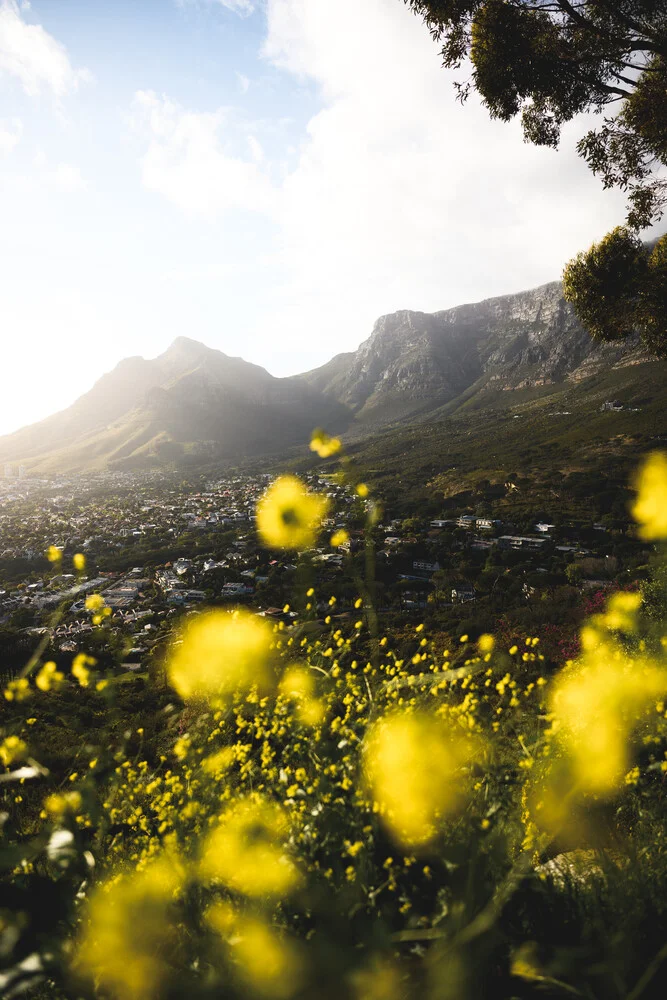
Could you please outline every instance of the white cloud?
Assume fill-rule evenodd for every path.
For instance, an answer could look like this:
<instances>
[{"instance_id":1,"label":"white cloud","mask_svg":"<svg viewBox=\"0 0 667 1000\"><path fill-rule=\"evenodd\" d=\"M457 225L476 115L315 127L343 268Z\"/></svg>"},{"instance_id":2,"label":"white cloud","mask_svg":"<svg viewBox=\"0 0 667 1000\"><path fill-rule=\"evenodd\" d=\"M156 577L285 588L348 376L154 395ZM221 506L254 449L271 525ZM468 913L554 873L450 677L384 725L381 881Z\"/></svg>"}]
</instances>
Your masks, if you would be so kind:
<instances>
[{"instance_id":1,"label":"white cloud","mask_svg":"<svg viewBox=\"0 0 667 1000\"><path fill-rule=\"evenodd\" d=\"M196 6L203 3L220 5L237 14L242 17L248 17L255 11L255 4L254 0L175 0L177 6L183 8L189 6Z\"/></svg>"},{"instance_id":2,"label":"white cloud","mask_svg":"<svg viewBox=\"0 0 667 1000\"><path fill-rule=\"evenodd\" d=\"M23 128L21 120L17 118L4 121L0 120L0 156L7 155L12 152L19 142L22 136Z\"/></svg>"},{"instance_id":3,"label":"white cloud","mask_svg":"<svg viewBox=\"0 0 667 1000\"><path fill-rule=\"evenodd\" d=\"M621 197L604 191L575 153L573 135L582 124L572 126L560 154L523 143L518 123L493 122L475 99L462 108L455 100L451 75L443 72L438 51L422 22L397 0L269 0L265 57L291 74L317 83L324 107L308 124L297 166L284 183L281 204L283 290L272 314L272 328L297 348L314 328L329 342L322 355L355 346L379 314L401 308L433 310L495 294L506 293L557 278L565 261L620 219Z\"/></svg>"},{"instance_id":4,"label":"white cloud","mask_svg":"<svg viewBox=\"0 0 667 1000\"><path fill-rule=\"evenodd\" d=\"M190 113L165 96L159 96L149 90L135 93L132 121L135 130L147 140L148 147L141 160L143 185L148 189L161 194L191 217L211 219L238 208L268 214L274 212L274 192L269 177L260 167L261 147L256 140L246 139L252 158L245 158L230 151L233 137L225 135L228 115L224 108L212 113Z\"/></svg>"},{"instance_id":5,"label":"white cloud","mask_svg":"<svg viewBox=\"0 0 667 1000\"><path fill-rule=\"evenodd\" d=\"M218 3L241 16L248 16L253 13L255 7L252 0L217 0Z\"/></svg>"},{"instance_id":6,"label":"white cloud","mask_svg":"<svg viewBox=\"0 0 667 1000\"><path fill-rule=\"evenodd\" d=\"M296 370L357 346L380 314L402 308L433 310L533 286L559 277L564 261L622 219L622 196L604 191L573 149L583 123L570 125L560 153L524 144L519 124L494 122L474 98L464 108L455 101L451 75L442 71L439 53L424 25L396 0L267 0L268 27L263 56L290 76L318 87L322 108L308 123L289 170L277 161L269 162L259 141L239 147L228 109L209 114L192 112L149 91L135 95L135 122L148 145L142 160L142 182L193 217L210 219L237 208L263 213L278 225L277 248L258 262L271 285L267 310L248 339L248 349L277 373Z\"/></svg>"},{"instance_id":7,"label":"white cloud","mask_svg":"<svg viewBox=\"0 0 667 1000\"><path fill-rule=\"evenodd\" d=\"M236 75L241 93L245 95L248 91L250 86L250 79L242 73L237 71Z\"/></svg>"},{"instance_id":8,"label":"white cloud","mask_svg":"<svg viewBox=\"0 0 667 1000\"><path fill-rule=\"evenodd\" d=\"M33 158L32 170L24 169L4 172L0 174L0 186L5 193L11 193L18 196L23 195L31 196L43 191L70 194L86 190L87 186L78 166L63 162L51 163L43 151L39 151ZM2 148L2 133L0 129L0 153Z\"/></svg>"},{"instance_id":9,"label":"white cloud","mask_svg":"<svg viewBox=\"0 0 667 1000\"><path fill-rule=\"evenodd\" d=\"M59 163L52 168L47 169L43 175L45 183L51 186L55 189L67 193L73 193L79 191L84 190L86 186L79 167L65 163Z\"/></svg>"},{"instance_id":10,"label":"white cloud","mask_svg":"<svg viewBox=\"0 0 667 1000\"><path fill-rule=\"evenodd\" d=\"M0 0L0 74L7 74L18 79L26 93L32 97L40 95L43 90L50 91L55 98L59 99L76 90L80 82L90 79L90 73L84 69L73 69L66 48L39 25L29 24L22 19L21 12L30 10L30 4L19 6L16 0Z\"/></svg>"}]
</instances>

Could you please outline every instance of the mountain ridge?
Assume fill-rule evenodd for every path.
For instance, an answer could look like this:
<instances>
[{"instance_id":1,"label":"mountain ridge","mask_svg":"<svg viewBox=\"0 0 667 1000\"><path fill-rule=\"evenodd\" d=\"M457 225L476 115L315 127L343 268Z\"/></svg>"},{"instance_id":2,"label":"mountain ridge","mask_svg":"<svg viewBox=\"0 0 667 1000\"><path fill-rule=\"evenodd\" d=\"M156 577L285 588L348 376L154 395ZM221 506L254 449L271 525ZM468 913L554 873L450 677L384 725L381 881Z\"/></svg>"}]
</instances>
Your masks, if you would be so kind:
<instances>
[{"instance_id":1,"label":"mountain ridge","mask_svg":"<svg viewBox=\"0 0 667 1000\"><path fill-rule=\"evenodd\" d=\"M274 453L304 442L315 425L359 437L397 422L418 421L451 411L475 398L478 406L500 393L580 380L610 368L650 361L637 338L620 344L597 344L583 329L563 297L560 282L430 313L405 309L379 317L370 334L355 351L340 353L315 370L278 379L261 366L228 355L187 336L178 336L158 357L148 360L138 356L123 359L67 409L0 439L0 463L22 464L33 474L106 468L136 468Z\"/></svg>"}]
</instances>

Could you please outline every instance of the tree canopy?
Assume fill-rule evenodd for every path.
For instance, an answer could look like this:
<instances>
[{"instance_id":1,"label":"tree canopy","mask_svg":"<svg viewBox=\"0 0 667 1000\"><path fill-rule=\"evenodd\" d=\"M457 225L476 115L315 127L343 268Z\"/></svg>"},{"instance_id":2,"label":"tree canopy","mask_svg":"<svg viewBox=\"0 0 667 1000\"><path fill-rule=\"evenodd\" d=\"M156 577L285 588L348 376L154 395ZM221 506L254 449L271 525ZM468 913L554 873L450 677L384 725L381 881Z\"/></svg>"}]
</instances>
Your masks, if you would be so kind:
<instances>
[{"instance_id":1,"label":"tree canopy","mask_svg":"<svg viewBox=\"0 0 667 1000\"><path fill-rule=\"evenodd\" d=\"M581 257L571 264L565 290L583 322L600 339L618 339L621 330L640 329L652 351L667 352L667 338L662 331L665 320L649 311L662 306L665 291L649 292L650 279L664 274L667 249L652 252L653 265L633 235L660 219L667 203L667 184L660 170L667 164L667 0L404 0L425 22L442 52L444 67L455 68L470 63L470 79L455 84L463 101L476 89L492 116L505 121L520 115L526 141L556 148L564 124L584 111L604 115L601 126L588 132L578 143L578 151L606 187L620 187L628 196L626 229L616 231L590 251L586 268ZM622 313L613 316L603 303L591 327L590 309L584 305L598 284L606 282L613 271L618 278L620 267L625 298ZM640 318L630 305L637 299L638 273L643 272L642 314ZM597 277L584 297L582 283L586 274Z\"/></svg>"},{"instance_id":2,"label":"tree canopy","mask_svg":"<svg viewBox=\"0 0 667 1000\"><path fill-rule=\"evenodd\" d=\"M652 247L644 245L638 236L625 227L618 227L585 253L580 254L566 266L564 274L564 294L594 339L606 341L621 340L637 330L647 346L654 354L667 354L667 237L663 237Z\"/></svg>"}]
</instances>

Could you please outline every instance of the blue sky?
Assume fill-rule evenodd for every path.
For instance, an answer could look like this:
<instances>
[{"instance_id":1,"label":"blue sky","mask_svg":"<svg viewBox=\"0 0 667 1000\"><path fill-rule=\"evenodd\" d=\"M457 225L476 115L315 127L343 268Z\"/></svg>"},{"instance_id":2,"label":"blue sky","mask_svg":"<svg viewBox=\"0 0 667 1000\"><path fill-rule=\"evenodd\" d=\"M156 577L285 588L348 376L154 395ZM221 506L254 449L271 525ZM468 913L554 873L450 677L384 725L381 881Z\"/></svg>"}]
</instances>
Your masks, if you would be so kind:
<instances>
[{"instance_id":1,"label":"blue sky","mask_svg":"<svg viewBox=\"0 0 667 1000\"><path fill-rule=\"evenodd\" d=\"M0 396L0 434L65 407L126 355L157 356L181 333L285 375L309 369L361 343L379 315L404 307L430 311L556 279L564 262L623 218L619 194L604 191L572 150L587 122L572 123L559 153L525 146L518 125L494 123L474 101L460 108L427 31L399 0L31 0L0 0L0 243L3 392Z\"/></svg>"}]
</instances>

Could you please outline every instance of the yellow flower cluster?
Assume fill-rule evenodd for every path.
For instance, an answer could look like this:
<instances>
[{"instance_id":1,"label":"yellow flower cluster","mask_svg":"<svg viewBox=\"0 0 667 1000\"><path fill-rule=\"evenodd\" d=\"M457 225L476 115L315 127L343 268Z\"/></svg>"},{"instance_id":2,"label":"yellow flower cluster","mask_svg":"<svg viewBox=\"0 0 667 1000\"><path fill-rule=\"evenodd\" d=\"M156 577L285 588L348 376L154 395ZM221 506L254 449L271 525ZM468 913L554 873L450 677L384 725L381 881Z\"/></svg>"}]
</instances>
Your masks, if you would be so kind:
<instances>
[{"instance_id":1,"label":"yellow flower cluster","mask_svg":"<svg viewBox=\"0 0 667 1000\"><path fill-rule=\"evenodd\" d=\"M551 678L538 636L508 647L489 634L448 637L446 648L419 623L397 651L390 636L370 631L372 606L366 601L367 622L334 618L335 597L324 625L295 618L273 625L243 609L206 611L189 619L172 641L166 660L169 682L185 703L157 761L115 758L105 792L100 852L109 873L92 895L76 953L77 971L118 1000L158 998L171 985L174 969L200 969L234 989L283 1000L298 994L310 974L308 949L295 941L287 914L300 900L337 892L373 918L391 900L392 921L411 935L441 919L449 903L426 892L424 904L415 886L439 881L431 855L449 836L493 838L501 802L505 811L502 839L511 861L563 834L581 835L591 803L631 792L645 780L644 764L634 751L643 745L654 773L662 775L666 730L667 648L643 640L641 595L619 592L581 631L581 654ZM294 477L283 477L270 486L258 507L258 531L267 545L303 549L316 539L327 504ZM46 798L43 811L51 820L83 824L87 790L100 769L96 754L79 785ZM393 961L356 968L350 996L370 996L379 982L391 997L397 981ZM199 905L198 920L212 944L195 963L187 953L186 911ZM640 522L658 538L661 507L649 499L661 477L651 472L649 487L640 486ZM34 686L46 694L63 681L53 662L39 670ZM0 743L0 758L6 765L27 751L19 736ZM95 661L77 656L71 672L85 687Z\"/></svg>"}]
</instances>

